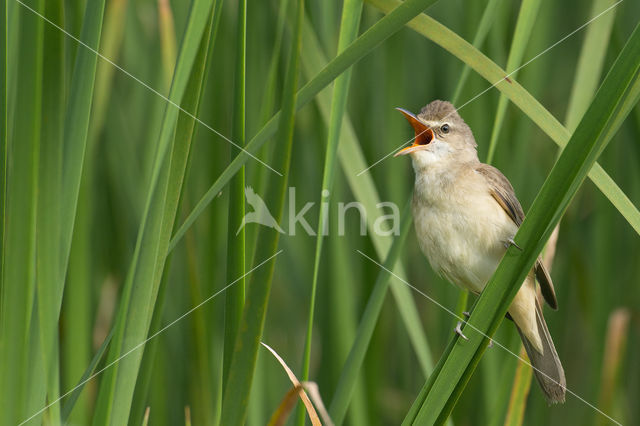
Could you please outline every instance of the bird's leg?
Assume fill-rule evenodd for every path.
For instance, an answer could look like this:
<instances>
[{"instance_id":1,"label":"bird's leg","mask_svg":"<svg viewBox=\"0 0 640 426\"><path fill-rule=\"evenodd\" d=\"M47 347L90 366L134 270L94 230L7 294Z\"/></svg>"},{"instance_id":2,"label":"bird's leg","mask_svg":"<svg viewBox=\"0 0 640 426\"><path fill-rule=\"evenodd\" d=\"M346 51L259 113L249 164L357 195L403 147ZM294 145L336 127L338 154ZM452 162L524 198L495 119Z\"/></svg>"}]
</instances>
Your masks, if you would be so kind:
<instances>
[{"instance_id":1,"label":"bird's leg","mask_svg":"<svg viewBox=\"0 0 640 426\"><path fill-rule=\"evenodd\" d=\"M462 333L461 328L462 321L459 321L455 329L456 334L458 334L465 339L468 340L464 334ZM469 319L471 314L467 311L465 311L461 313L465 318ZM493 339L489 339L488 349L493 347Z\"/></svg>"},{"instance_id":2,"label":"bird's leg","mask_svg":"<svg viewBox=\"0 0 640 426\"><path fill-rule=\"evenodd\" d=\"M504 245L507 250L510 246L514 246L515 247L521 251L523 251L523 249L515 242L513 238L509 238L505 243L504 241Z\"/></svg>"},{"instance_id":3,"label":"bird's leg","mask_svg":"<svg viewBox=\"0 0 640 426\"><path fill-rule=\"evenodd\" d=\"M454 332L463 338L463 339L468 340L468 339L463 333L461 329L462 323L462 321L458 321L458 322L455 328Z\"/></svg>"}]
</instances>

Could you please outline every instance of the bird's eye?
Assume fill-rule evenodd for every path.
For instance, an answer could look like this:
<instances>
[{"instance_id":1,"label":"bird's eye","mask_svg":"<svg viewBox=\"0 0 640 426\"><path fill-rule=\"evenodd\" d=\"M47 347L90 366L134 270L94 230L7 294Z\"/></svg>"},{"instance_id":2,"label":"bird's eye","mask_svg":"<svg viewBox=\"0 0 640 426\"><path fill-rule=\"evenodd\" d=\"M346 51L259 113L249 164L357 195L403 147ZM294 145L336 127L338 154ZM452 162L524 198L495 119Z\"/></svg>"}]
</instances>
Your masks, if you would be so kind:
<instances>
[{"instance_id":1,"label":"bird's eye","mask_svg":"<svg viewBox=\"0 0 640 426\"><path fill-rule=\"evenodd\" d=\"M445 124L441 126L441 131L446 134L447 133L449 132L449 125L447 124Z\"/></svg>"}]
</instances>

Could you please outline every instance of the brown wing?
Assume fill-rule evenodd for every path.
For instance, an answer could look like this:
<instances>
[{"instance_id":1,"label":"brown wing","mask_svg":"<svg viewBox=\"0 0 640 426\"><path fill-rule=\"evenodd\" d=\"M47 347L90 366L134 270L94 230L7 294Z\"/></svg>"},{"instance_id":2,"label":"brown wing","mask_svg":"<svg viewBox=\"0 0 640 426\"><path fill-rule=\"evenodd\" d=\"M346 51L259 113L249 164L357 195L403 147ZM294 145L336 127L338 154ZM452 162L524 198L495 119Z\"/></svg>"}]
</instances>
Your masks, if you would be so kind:
<instances>
[{"instance_id":1,"label":"brown wing","mask_svg":"<svg viewBox=\"0 0 640 426\"><path fill-rule=\"evenodd\" d=\"M549 305L552 309L557 310L558 308L557 300L553 284L550 276L543 263L541 258L539 257L536 262L534 268L536 277L540 285L541 292L545 300Z\"/></svg>"},{"instance_id":2,"label":"brown wing","mask_svg":"<svg viewBox=\"0 0 640 426\"><path fill-rule=\"evenodd\" d=\"M489 185L491 194L519 228L524 219L524 213L511 184L505 176L496 168L486 164L482 164L475 170L479 173L484 176ZM553 309L557 309L557 300L551 279L540 258L538 258L534 267L536 277L540 285L542 294L544 298Z\"/></svg>"}]
</instances>

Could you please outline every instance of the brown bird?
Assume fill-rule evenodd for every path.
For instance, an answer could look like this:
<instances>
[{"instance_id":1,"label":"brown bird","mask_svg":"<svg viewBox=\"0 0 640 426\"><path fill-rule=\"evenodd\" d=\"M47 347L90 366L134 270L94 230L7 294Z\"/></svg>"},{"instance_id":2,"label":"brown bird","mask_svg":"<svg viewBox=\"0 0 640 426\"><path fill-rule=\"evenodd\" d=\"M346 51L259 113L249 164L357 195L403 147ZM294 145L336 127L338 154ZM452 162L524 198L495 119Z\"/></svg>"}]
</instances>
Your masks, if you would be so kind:
<instances>
[{"instance_id":1,"label":"brown bird","mask_svg":"<svg viewBox=\"0 0 640 426\"><path fill-rule=\"evenodd\" d=\"M415 173L415 184L413 198L413 215L419 244L434 270L459 287L479 295L493 274L509 245L515 245L513 239L524 218L523 210L508 179L496 168L480 162L477 155L477 145L471 130L450 102L436 100L425 106L417 116L405 110L399 109L415 130L415 139L412 145L397 152L396 156L410 153ZM541 306L536 296L536 277L539 283L543 297L554 310L558 307L552 280L539 258L516 295L507 313L515 323L534 369L535 375L549 403L564 402L566 385L565 375L544 318ZM463 336L458 325L456 331Z\"/></svg>"}]
</instances>

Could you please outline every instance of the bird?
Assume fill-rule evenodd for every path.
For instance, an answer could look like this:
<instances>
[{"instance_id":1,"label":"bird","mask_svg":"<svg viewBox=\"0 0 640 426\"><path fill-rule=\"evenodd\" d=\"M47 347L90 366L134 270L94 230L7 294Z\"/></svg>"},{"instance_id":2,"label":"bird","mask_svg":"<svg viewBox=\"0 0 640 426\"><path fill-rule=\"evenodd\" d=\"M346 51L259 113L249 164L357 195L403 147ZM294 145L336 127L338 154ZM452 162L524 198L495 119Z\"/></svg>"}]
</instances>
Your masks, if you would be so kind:
<instances>
[{"instance_id":1,"label":"bird","mask_svg":"<svg viewBox=\"0 0 640 426\"><path fill-rule=\"evenodd\" d=\"M476 142L471 130L450 102L437 100L426 105L417 115L397 107L414 129L415 135L412 144L396 152L394 156L410 155L415 175L412 210L418 243L433 270L454 284L475 294L480 294L493 274L509 246L516 245L513 239L525 216L522 208L509 181L497 168L479 161ZM558 305L552 280L539 257L509 307L507 316L515 323L539 384L549 404L565 402L566 382L563 368L544 318L541 304L537 297L536 278L539 284L542 296L552 309L556 310ZM457 323L456 332L466 339Z\"/></svg>"},{"instance_id":2,"label":"bird","mask_svg":"<svg viewBox=\"0 0 640 426\"><path fill-rule=\"evenodd\" d=\"M274 229L283 234L284 232L270 212L262 198L258 196L250 185L245 188L245 196L248 204L252 206L254 210L245 214L237 231L237 236L244 226L249 223L257 223Z\"/></svg>"}]
</instances>

